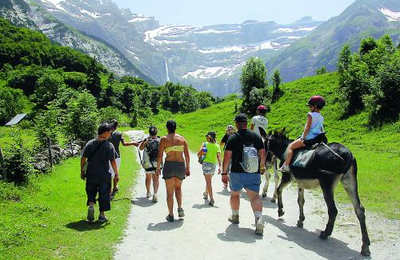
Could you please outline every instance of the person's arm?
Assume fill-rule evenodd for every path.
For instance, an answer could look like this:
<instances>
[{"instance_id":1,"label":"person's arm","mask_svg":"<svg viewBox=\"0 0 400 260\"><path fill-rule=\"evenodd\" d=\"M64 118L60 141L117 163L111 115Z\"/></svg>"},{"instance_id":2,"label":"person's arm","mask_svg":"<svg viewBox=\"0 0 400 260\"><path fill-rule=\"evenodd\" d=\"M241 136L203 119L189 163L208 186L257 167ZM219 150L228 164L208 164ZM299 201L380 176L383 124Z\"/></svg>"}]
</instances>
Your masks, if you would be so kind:
<instances>
[{"instance_id":1,"label":"person's arm","mask_svg":"<svg viewBox=\"0 0 400 260\"><path fill-rule=\"evenodd\" d=\"M218 174L221 174L222 171L221 166L222 166L221 159L221 152L218 152L217 154L217 158L219 167L218 170Z\"/></svg>"},{"instance_id":2,"label":"person's arm","mask_svg":"<svg viewBox=\"0 0 400 260\"><path fill-rule=\"evenodd\" d=\"M119 177L118 168L115 160L114 160L110 161L110 162L115 174L114 176L114 180L119 181Z\"/></svg>"},{"instance_id":3,"label":"person's arm","mask_svg":"<svg viewBox=\"0 0 400 260\"><path fill-rule=\"evenodd\" d=\"M146 146L148 142L148 138L147 138L141 142L139 148L141 150L143 150Z\"/></svg>"},{"instance_id":4,"label":"person's arm","mask_svg":"<svg viewBox=\"0 0 400 260\"><path fill-rule=\"evenodd\" d=\"M81 171L80 176L82 180L85 180L85 176L83 171L83 167L86 161L87 161L87 157L83 156L81 158Z\"/></svg>"},{"instance_id":5,"label":"person's arm","mask_svg":"<svg viewBox=\"0 0 400 260\"><path fill-rule=\"evenodd\" d=\"M302 140L306 140L305 139L309 132L311 127L312 121L312 116L309 114L307 114L307 122L305 128L301 137Z\"/></svg>"},{"instance_id":6,"label":"person's arm","mask_svg":"<svg viewBox=\"0 0 400 260\"><path fill-rule=\"evenodd\" d=\"M230 150L225 150L224 155L223 166L222 171L222 175L226 175L228 173L228 169L229 165L232 155L232 151Z\"/></svg>"},{"instance_id":7,"label":"person's arm","mask_svg":"<svg viewBox=\"0 0 400 260\"><path fill-rule=\"evenodd\" d=\"M250 126L250 130L254 130L255 125L254 118L253 116L252 121Z\"/></svg>"},{"instance_id":8,"label":"person's arm","mask_svg":"<svg viewBox=\"0 0 400 260\"><path fill-rule=\"evenodd\" d=\"M164 149L165 151L165 139L163 138L161 138L159 146L159 149L157 159L157 168L156 172L158 176L159 175L161 174L161 165L163 157Z\"/></svg>"},{"instance_id":9,"label":"person's arm","mask_svg":"<svg viewBox=\"0 0 400 260\"><path fill-rule=\"evenodd\" d=\"M187 143L185 139L184 140L184 152L186 164L186 176L190 176L190 156Z\"/></svg>"}]
</instances>

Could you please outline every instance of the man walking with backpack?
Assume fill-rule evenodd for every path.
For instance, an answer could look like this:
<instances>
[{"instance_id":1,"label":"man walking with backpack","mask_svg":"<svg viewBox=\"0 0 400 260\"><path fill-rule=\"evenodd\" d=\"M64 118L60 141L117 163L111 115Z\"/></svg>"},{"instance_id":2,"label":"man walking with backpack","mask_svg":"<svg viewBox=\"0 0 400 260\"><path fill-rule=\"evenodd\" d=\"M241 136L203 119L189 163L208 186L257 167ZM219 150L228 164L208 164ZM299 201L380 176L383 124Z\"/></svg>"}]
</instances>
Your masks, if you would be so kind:
<instances>
[{"instance_id":1,"label":"man walking with backpack","mask_svg":"<svg viewBox=\"0 0 400 260\"><path fill-rule=\"evenodd\" d=\"M252 131L247 129L247 118L244 114L240 114L235 117L236 125L238 132L230 136L227 141L224 155L223 168L223 174L227 174L229 163L232 159L232 163L230 177L230 188L231 190L230 203L232 211L232 215L228 220L234 224L239 224L240 191L244 188L248 196L254 213L256 226L255 233L258 235L263 235L263 230L264 226L262 220L262 203L259 197L259 191L261 182L261 178L260 174L264 174L265 170L265 149L261 137Z\"/></svg>"},{"instance_id":2,"label":"man walking with backpack","mask_svg":"<svg viewBox=\"0 0 400 260\"><path fill-rule=\"evenodd\" d=\"M151 185L151 181L153 181L153 192L154 190L152 201L157 203L158 199L159 177L156 172L157 166L157 159L159 147L160 139L157 135L158 131L155 126L150 126L149 131L149 137L144 140L140 145L139 149L143 151L142 165L145 170L146 174L145 184L146 186L146 197L149 198L151 197L150 187Z\"/></svg>"}]
</instances>

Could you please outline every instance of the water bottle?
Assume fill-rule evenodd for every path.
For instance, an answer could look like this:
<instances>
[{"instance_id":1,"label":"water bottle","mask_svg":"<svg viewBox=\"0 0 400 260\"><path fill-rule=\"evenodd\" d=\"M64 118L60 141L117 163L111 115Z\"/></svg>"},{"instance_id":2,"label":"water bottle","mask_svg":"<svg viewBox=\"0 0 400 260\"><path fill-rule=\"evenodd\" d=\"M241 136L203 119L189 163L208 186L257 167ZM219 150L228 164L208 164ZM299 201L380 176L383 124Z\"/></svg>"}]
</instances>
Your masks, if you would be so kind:
<instances>
[{"instance_id":1,"label":"water bottle","mask_svg":"<svg viewBox=\"0 0 400 260\"><path fill-rule=\"evenodd\" d=\"M203 162L206 156L208 150L206 146L204 144L202 148L202 153L198 161L201 163Z\"/></svg>"}]
</instances>

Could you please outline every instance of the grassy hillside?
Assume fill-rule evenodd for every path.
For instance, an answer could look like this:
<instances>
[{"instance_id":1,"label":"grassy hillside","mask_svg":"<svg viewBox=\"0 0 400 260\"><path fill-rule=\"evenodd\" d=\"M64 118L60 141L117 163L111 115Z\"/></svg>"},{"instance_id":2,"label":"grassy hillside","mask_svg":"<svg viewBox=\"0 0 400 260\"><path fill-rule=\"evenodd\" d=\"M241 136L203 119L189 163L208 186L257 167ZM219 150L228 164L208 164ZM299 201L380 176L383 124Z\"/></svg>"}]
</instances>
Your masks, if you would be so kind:
<instances>
[{"instance_id":1,"label":"grassy hillside","mask_svg":"<svg viewBox=\"0 0 400 260\"><path fill-rule=\"evenodd\" d=\"M356 115L345 120L339 120L338 109L340 105L334 103L336 92L338 88L338 79L337 74L332 73L324 75L306 78L283 85L285 94L279 101L272 105L271 111L267 116L269 123L269 130L287 128L291 138L295 138L301 134L305 123L308 110L306 104L310 96L318 94L324 96L328 102L322 113L325 119L325 129L330 142L340 142L349 147L357 159L359 169L358 174L360 195L363 203L367 209L383 213L389 218L400 218L400 195L398 191L400 184L399 168L400 164L400 122L386 125L379 129L370 129L367 123L367 116L363 113ZM197 150L209 130L217 131L218 140L222 139L226 125L233 124L235 101L228 101L203 110L188 114L176 116L178 127L178 132L186 136L189 141L189 145L192 150ZM339 201L350 203L342 187L338 189Z\"/></svg>"}]
</instances>

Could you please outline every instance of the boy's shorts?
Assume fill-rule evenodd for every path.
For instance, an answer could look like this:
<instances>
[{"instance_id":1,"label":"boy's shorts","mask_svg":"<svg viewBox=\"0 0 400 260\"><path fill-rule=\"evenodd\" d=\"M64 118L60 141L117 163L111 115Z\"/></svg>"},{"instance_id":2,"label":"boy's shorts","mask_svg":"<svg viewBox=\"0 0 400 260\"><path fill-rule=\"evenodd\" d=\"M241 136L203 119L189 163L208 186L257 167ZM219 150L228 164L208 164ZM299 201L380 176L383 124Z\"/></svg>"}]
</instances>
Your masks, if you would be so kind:
<instances>
[{"instance_id":1,"label":"boy's shorts","mask_svg":"<svg viewBox=\"0 0 400 260\"><path fill-rule=\"evenodd\" d=\"M117 167L119 173L119 171L121 163L121 158L116 158L115 160ZM111 165L111 162L110 165L112 177L113 179L115 175L115 173Z\"/></svg>"},{"instance_id":2,"label":"boy's shorts","mask_svg":"<svg viewBox=\"0 0 400 260\"><path fill-rule=\"evenodd\" d=\"M261 175L257 173L242 173L232 172L229 175L230 190L237 192L244 188L259 193L261 181Z\"/></svg>"}]
</instances>

